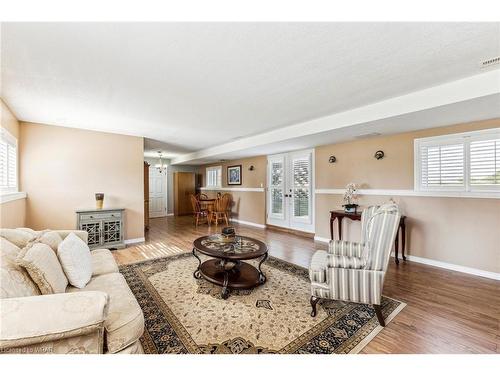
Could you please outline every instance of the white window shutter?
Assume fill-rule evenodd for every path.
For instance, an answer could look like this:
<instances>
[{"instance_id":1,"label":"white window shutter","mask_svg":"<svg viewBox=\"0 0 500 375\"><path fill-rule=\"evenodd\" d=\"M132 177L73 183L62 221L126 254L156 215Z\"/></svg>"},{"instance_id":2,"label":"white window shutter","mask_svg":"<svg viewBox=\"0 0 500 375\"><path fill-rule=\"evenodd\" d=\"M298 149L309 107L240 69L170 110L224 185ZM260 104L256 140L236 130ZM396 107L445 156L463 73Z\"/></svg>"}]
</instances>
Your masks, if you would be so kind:
<instances>
[{"instance_id":1,"label":"white window shutter","mask_svg":"<svg viewBox=\"0 0 500 375\"><path fill-rule=\"evenodd\" d=\"M422 145L420 151L421 187L426 188L465 187L465 160L464 143L459 144L437 145Z\"/></svg>"},{"instance_id":2,"label":"white window shutter","mask_svg":"<svg viewBox=\"0 0 500 375\"><path fill-rule=\"evenodd\" d=\"M2 192L15 192L18 190L17 183L17 140L9 133L4 129L2 128L0 140L0 188Z\"/></svg>"},{"instance_id":3,"label":"white window shutter","mask_svg":"<svg viewBox=\"0 0 500 375\"><path fill-rule=\"evenodd\" d=\"M489 140L472 141L470 144L470 186L481 186L500 187L500 139L493 139Z\"/></svg>"}]
</instances>

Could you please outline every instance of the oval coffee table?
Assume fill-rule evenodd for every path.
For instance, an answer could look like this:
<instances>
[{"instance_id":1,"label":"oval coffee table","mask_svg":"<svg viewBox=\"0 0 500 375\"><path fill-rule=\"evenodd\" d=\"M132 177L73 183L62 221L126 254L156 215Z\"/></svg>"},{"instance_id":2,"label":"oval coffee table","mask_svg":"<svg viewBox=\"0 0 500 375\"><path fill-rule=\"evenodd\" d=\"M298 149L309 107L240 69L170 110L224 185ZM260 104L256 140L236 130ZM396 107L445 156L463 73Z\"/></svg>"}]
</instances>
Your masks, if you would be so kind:
<instances>
[{"instance_id":1,"label":"oval coffee table","mask_svg":"<svg viewBox=\"0 0 500 375\"><path fill-rule=\"evenodd\" d=\"M221 298L226 299L229 294L229 289L249 289L260 285L266 283L266 277L262 271L261 266L268 256L268 248L264 242L248 237L242 236L235 236L234 242L226 242L220 234L215 235L205 236L196 239L193 243L193 255L198 259L199 265L192 275L197 279L203 278L211 283L222 286ZM257 259L261 258L257 268L242 260ZM202 262L197 253L201 253L213 258Z\"/></svg>"}]
</instances>

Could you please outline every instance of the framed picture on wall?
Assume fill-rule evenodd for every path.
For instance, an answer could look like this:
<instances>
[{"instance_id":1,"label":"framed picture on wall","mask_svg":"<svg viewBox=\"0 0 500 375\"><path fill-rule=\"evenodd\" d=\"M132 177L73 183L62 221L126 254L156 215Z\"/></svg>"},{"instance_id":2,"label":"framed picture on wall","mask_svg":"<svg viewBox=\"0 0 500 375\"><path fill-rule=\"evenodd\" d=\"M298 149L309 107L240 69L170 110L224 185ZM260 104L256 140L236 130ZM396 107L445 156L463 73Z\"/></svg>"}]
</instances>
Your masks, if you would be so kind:
<instances>
[{"instance_id":1,"label":"framed picture on wall","mask_svg":"<svg viewBox=\"0 0 500 375\"><path fill-rule=\"evenodd\" d=\"M242 175L241 177L242 166L240 165L236 165L234 166L228 166L227 169L227 184L230 185L241 185L242 183Z\"/></svg>"}]
</instances>

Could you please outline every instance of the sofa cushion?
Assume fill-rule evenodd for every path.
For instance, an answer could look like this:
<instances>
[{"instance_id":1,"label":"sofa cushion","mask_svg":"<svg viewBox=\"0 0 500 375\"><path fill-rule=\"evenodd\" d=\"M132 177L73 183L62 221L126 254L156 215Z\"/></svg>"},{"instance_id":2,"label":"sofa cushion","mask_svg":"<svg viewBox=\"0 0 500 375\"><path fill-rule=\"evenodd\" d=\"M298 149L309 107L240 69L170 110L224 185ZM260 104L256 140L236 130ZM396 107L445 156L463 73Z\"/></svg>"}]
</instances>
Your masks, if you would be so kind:
<instances>
[{"instance_id":1,"label":"sofa cushion","mask_svg":"<svg viewBox=\"0 0 500 375\"><path fill-rule=\"evenodd\" d=\"M92 276L96 276L111 273L115 273L119 272L118 267L111 252L107 249L97 249L92 251L91 250L92 264Z\"/></svg>"},{"instance_id":2,"label":"sofa cushion","mask_svg":"<svg viewBox=\"0 0 500 375\"><path fill-rule=\"evenodd\" d=\"M75 234L71 233L58 245L57 255L70 284L78 288L83 288L89 281L92 275L92 259L88 245L77 236Z\"/></svg>"},{"instance_id":3,"label":"sofa cushion","mask_svg":"<svg viewBox=\"0 0 500 375\"><path fill-rule=\"evenodd\" d=\"M69 286L66 292L89 291L102 291L107 293L109 297L108 311L108 315L104 323L106 331L106 341L108 352L115 353L125 348L136 341L142 336L144 328L144 317L140 307L123 276L119 273L111 273L93 277L89 283L84 288L80 289Z\"/></svg>"},{"instance_id":4,"label":"sofa cushion","mask_svg":"<svg viewBox=\"0 0 500 375\"><path fill-rule=\"evenodd\" d=\"M0 229L0 236L6 239L15 245L20 248L24 248L31 241L36 238L36 235L27 231L20 229L7 229L3 228L5 229Z\"/></svg>"},{"instance_id":5,"label":"sofa cushion","mask_svg":"<svg viewBox=\"0 0 500 375\"><path fill-rule=\"evenodd\" d=\"M0 298L10 298L32 296L40 294L40 291L25 269L16 263L16 259L21 249L4 238L0 236Z\"/></svg>"},{"instance_id":6,"label":"sofa cushion","mask_svg":"<svg viewBox=\"0 0 500 375\"><path fill-rule=\"evenodd\" d=\"M20 251L16 259L16 263L25 269L29 274L32 280L36 283L42 294L46 294L63 293L67 287L68 281L64 273L56 255L52 249L48 245L40 243L34 243L30 244Z\"/></svg>"}]
</instances>

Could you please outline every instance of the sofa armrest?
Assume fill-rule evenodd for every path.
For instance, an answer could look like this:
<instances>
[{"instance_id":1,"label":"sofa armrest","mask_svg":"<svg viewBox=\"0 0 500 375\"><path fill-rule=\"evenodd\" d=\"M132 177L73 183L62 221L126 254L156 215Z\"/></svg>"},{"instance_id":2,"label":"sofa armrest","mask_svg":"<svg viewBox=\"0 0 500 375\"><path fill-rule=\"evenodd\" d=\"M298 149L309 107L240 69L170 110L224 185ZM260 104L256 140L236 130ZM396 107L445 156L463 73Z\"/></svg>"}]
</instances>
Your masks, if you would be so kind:
<instances>
[{"instance_id":1,"label":"sofa armrest","mask_svg":"<svg viewBox=\"0 0 500 375\"><path fill-rule=\"evenodd\" d=\"M355 257L361 258L363 253L364 245L361 243L347 241L337 240L331 240L329 243L328 253L332 255L340 256L344 256Z\"/></svg>"},{"instance_id":2,"label":"sofa armrest","mask_svg":"<svg viewBox=\"0 0 500 375\"><path fill-rule=\"evenodd\" d=\"M79 237L87 244L88 242L88 232L87 232L83 230L55 230L63 239L68 235L71 233L73 233L77 235Z\"/></svg>"},{"instance_id":3,"label":"sofa armrest","mask_svg":"<svg viewBox=\"0 0 500 375\"><path fill-rule=\"evenodd\" d=\"M108 297L107 293L96 291L65 293L15 298L0 299L0 350L4 351L10 348L20 347L89 334L102 328L107 313Z\"/></svg>"}]
</instances>

